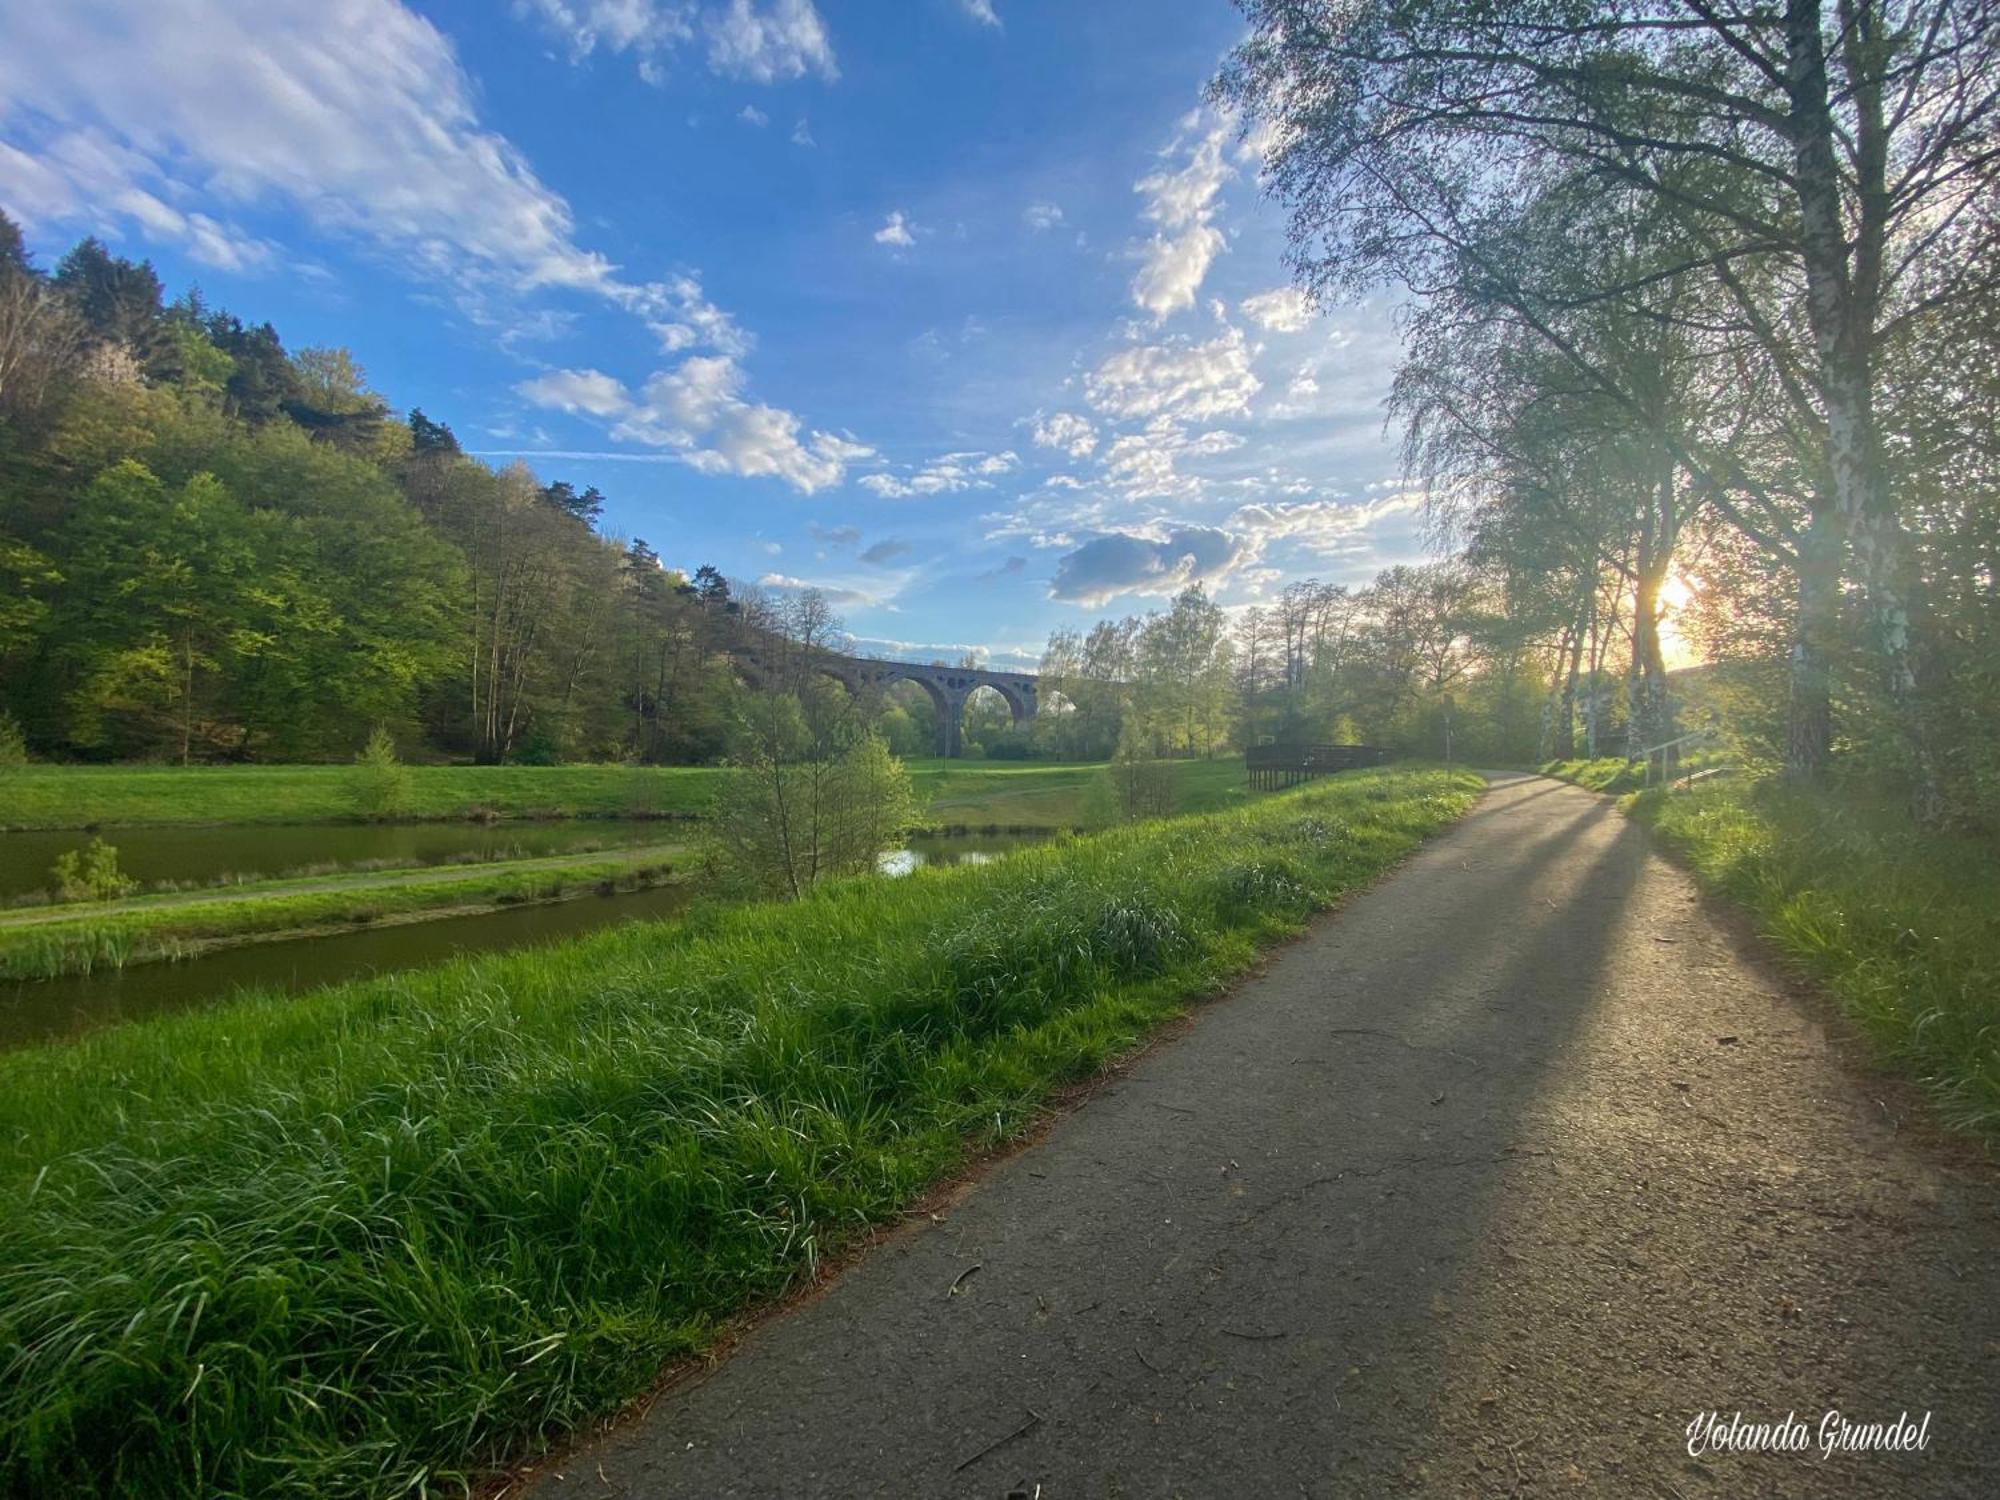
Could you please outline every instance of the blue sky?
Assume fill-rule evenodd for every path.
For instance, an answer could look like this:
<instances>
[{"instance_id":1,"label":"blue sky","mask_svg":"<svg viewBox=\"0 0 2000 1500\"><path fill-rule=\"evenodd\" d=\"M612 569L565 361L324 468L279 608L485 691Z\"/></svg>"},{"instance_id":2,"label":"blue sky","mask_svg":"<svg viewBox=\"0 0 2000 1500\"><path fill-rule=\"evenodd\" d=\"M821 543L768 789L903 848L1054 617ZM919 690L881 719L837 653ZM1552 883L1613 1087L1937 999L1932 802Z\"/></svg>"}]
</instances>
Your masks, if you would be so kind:
<instances>
[{"instance_id":1,"label":"blue sky","mask_svg":"<svg viewBox=\"0 0 2000 1500\"><path fill-rule=\"evenodd\" d=\"M1242 27L1222 0L260 0L0 0L0 201L47 261L88 232L252 320L273 320L291 345L344 344L392 403L450 422L468 450L604 490L607 530L773 589L822 586L867 647L927 656L980 648L998 665L1032 661L1051 628L1152 607L1193 579L1231 608L1250 605L1303 576L1355 582L1422 552L1381 409L1398 348L1384 304L1312 310L1287 288L1281 212L1258 192L1256 143L1200 101L1203 85Z\"/></svg>"}]
</instances>

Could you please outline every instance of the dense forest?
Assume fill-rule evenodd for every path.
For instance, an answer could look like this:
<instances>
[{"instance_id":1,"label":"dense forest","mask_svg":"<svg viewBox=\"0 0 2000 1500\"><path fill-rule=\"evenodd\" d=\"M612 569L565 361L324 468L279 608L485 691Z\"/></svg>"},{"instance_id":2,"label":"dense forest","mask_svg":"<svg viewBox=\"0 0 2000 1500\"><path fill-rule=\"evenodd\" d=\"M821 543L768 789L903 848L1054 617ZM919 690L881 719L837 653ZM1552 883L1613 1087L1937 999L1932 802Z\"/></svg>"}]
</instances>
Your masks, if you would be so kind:
<instances>
[{"instance_id":1,"label":"dense forest","mask_svg":"<svg viewBox=\"0 0 2000 1500\"><path fill-rule=\"evenodd\" d=\"M36 754L73 759L309 759L347 756L380 724L410 751L482 761L628 757L650 761L704 760L721 753L727 679L715 647L741 614L716 570L670 571L645 541L614 542L595 533L603 496L514 467L496 471L462 454L450 428L417 410L396 418L346 350L285 347L277 330L207 306L197 291L167 303L157 274L86 238L47 273L30 262L16 226L0 217L0 703Z\"/></svg>"}]
</instances>

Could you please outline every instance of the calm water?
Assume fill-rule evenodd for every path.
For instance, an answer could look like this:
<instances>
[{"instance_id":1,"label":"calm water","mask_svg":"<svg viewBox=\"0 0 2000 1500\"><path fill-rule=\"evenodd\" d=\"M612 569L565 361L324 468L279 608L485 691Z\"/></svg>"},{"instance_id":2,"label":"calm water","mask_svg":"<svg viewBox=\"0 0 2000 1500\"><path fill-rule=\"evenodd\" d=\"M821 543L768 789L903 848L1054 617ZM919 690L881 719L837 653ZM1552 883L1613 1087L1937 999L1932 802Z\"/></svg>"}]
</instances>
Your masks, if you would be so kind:
<instances>
[{"instance_id":1,"label":"calm water","mask_svg":"<svg viewBox=\"0 0 2000 1500\"><path fill-rule=\"evenodd\" d=\"M246 945L179 963L154 963L78 977L0 985L0 1048L75 1035L91 1029L213 1002L249 986L294 992L339 981L432 964L465 954L506 951L572 937L615 923L672 916L693 898L688 886L667 885L644 891L512 908L486 914L361 929L326 937ZM988 861L1042 839L1042 835L919 837L908 848L883 856L884 872L901 874L922 866ZM147 838L207 830L146 830ZM659 836L661 823L635 825ZM609 825L584 825L601 833Z\"/></svg>"},{"instance_id":2,"label":"calm water","mask_svg":"<svg viewBox=\"0 0 2000 1500\"><path fill-rule=\"evenodd\" d=\"M308 869L376 864L410 866L557 854L638 844L675 842L688 831L672 822L610 819L554 822L294 825L267 827L105 827L96 834L117 849L121 870L148 885L171 881L202 885L228 877L273 878ZM0 902L47 888L50 868L61 853L85 846L93 834L72 830L0 833Z\"/></svg>"}]
</instances>

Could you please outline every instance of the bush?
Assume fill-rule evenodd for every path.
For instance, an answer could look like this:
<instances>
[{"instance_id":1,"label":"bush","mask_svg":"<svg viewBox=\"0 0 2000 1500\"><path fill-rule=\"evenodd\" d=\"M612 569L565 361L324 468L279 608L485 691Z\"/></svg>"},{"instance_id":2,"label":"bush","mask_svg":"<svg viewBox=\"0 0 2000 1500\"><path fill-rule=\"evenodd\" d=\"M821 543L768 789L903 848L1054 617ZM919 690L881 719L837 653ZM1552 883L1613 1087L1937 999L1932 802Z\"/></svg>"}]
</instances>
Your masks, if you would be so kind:
<instances>
[{"instance_id":1,"label":"bush","mask_svg":"<svg viewBox=\"0 0 2000 1500\"><path fill-rule=\"evenodd\" d=\"M351 784L352 801L357 811L366 817L377 818L393 816L408 806L411 784L409 769L398 758L394 741L385 727L378 725L371 733L365 747L357 756Z\"/></svg>"},{"instance_id":2,"label":"bush","mask_svg":"<svg viewBox=\"0 0 2000 1500\"><path fill-rule=\"evenodd\" d=\"M29 760L25 737L19 723L10 713L0 712L0 771L26 766Z\"/></svg>"},{"instance_id":3,"label":"bush","mask_svg":"<svg viewBox=\"0 0 2000 1500\"><path fill-rule=\"evenodd\" d=\"M1169 816L1175 811L1177 800L1177 776L1173 764L1147 755L1130 728L1121 734L1120 744L1104 774L1113 820L1127 822Z\"/></svg>"},{"instance_id":4,"label":"bush","mask_svg":"<svg viewBox=\"0 0 2000 1500\"><path fill-rule=\"evenodd\" d=\"M825 878L869 872L917 820L918 804L906 771L879 734L869 730L837 753L815 744L793 759L752 752L733 771L716 798L708 835L707 864L723 886L798 899Z\"/></svg>"},{"instance_id":5,"label":"bush","mask_svg":"<svg viewBox=\"0 0 2000 1500\"><path fill-rule=\"evenodd\" d=\"M51 869L51 885L59 901L107 901L129 894L139 882L120 871L117 850L96 836L83 849L67 851L58 857Z\"/></svg>"}]
</instances>

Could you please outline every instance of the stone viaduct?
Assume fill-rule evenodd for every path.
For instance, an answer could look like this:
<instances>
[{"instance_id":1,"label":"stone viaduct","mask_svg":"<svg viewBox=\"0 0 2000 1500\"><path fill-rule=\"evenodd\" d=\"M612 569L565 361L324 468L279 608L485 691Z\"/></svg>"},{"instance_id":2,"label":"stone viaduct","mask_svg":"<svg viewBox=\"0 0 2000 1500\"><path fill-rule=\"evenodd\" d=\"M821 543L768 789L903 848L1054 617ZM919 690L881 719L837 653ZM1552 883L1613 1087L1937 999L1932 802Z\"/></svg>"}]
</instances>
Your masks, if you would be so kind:
<instances>
[{"instance_id":1,"label":"stone viaduct","mask_svg":"<svg viewBox=\"0 0 2000 1500\"><path fill-rule=\"evenodd\" d=\"M957 759L962 753L962 716L968 699L980 686L994 689L1006 703L1015 725L1034 719L1039 711L1039 679L1035 674L989 670L849 656L817 649L807 656L808 669L839 680L853 692L882 688L899 681L913 682L925 691L936 710L938 722L937 755ZM759 676L771 665L764 649L752 646L735 653L740 664Z\"/></svg>"}]
</instances>

